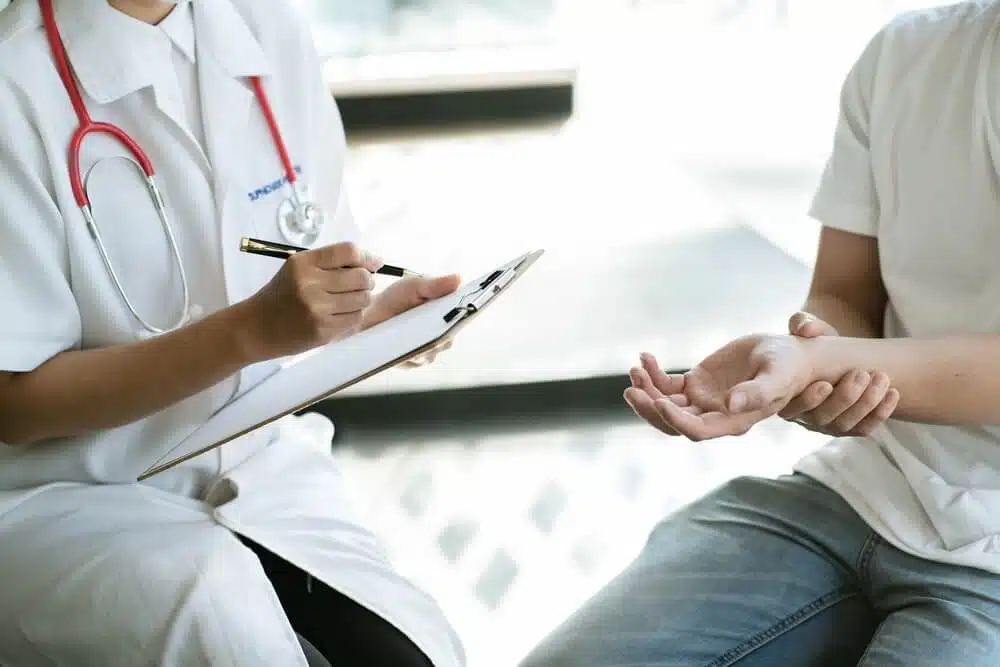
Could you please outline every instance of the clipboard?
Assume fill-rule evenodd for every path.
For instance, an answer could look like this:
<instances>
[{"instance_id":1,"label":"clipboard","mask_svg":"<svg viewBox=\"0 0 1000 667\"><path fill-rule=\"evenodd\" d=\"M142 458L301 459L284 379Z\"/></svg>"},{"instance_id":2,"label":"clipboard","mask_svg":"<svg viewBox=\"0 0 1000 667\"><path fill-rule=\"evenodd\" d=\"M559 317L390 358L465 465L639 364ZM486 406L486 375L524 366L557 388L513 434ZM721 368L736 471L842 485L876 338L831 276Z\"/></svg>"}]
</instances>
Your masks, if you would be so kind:
<instances>
[{"instance_id":1,"label":"clipboard","mask_svg":"<svg viewBox=\"0 0 1000 667\"><path fill-rule=\"evenodd\" d=\"M139 482L226 444L289 415L299 412L339 392L422 354L449 339L473 321L528 270L544 254L542 249L522 255L467 283L451 295L429 302L353 336L299 355L259 384L236 397L138 476ZM323 372L341 376L328 382Z\"/></svg>"}]
</instances>

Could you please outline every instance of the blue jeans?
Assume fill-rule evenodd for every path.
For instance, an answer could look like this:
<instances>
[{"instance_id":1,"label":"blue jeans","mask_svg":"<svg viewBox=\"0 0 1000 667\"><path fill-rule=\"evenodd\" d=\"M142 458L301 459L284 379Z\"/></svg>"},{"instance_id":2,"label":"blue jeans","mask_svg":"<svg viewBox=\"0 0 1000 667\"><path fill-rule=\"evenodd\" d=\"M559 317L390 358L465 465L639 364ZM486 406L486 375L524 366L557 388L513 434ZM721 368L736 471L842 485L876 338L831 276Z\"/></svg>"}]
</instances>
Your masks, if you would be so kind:
<instances>
[{"instance_id":1,"label":"blue jeans","mask_svg":"<svg viewBox=\"0 0 1000 667\"><path fill-rule=\"evenodd\" d=\"M995 667L1000 666L1000 577L973 569L930 562L901 552L878 537L840 497L814 480L797 474L776 480L740 477L663 521L653 532L639 558L560 627L521 664L525 667Z\"/></svg>"}]
</instances>

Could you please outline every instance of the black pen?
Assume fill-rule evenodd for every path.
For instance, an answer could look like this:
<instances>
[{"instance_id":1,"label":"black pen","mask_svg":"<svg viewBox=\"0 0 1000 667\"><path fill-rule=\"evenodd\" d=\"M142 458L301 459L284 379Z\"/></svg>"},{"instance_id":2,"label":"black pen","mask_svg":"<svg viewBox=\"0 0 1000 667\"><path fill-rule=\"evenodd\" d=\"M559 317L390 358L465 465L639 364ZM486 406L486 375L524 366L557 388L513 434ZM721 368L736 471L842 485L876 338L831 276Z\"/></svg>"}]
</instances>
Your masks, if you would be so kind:
<instances>
[{"instance_id":1,"label":"black pen","mask_svg":"<svg viewBox=\"0 0 1000 667\"><path fill-rule=\"evenodd\" d=\"M286 259L296 253L309 250L306 248L245 237L240 241L240 250L246 253L282 259ZM396 277L416 277L422 274L401 267L385 264L374 273Z\"/></svg>"}]
</instances>

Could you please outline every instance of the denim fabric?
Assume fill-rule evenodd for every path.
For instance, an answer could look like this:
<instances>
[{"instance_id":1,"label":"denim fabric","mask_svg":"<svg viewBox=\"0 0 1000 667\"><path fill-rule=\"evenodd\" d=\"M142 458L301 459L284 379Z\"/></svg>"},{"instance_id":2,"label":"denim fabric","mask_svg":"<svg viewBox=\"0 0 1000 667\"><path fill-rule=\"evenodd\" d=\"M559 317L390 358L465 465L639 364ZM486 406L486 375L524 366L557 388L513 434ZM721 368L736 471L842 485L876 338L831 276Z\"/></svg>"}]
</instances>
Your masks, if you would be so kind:
<instances>
[{"instance_id":1,"label":"denim fabric","mask_svg":"<svg viewBox=\"0 0 1000 667\"><path fill-rule=\"evenodd\" d=\"M522 667L865 667L997 667L1000 663L1000 578L983 571L925 561L898 550L878 537L837 494L804 475L776 479L738 478L661 522L636 560L550 636L522 663Z\"/></svg>"}]
</instances>

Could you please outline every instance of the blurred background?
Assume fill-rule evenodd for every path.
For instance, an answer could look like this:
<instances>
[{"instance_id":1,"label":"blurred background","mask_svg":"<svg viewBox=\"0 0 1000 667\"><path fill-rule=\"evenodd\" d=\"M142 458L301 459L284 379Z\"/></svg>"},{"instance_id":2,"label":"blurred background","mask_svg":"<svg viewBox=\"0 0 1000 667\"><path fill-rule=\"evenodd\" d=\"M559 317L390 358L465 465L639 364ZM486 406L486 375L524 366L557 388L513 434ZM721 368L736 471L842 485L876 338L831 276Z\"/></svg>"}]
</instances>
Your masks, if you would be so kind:
<instances>
[{"instance_id":1,"label":"blurred background","mask_svg":"<svg viewBox=\"0 0 1000 667\"><path fill-rule=\"evenodd\" d=\"M831 144L841 80L871 35L894 14L934 3L863 0L299 0L313 22L332 91L341 105L350 142L348 185L356 216L368 232L367 245L389 261L429 272L461 271L471 276L536 246L548 250L541 263L435 364L425 369L385 372L319 407L337 422L335 445L359 504L403 570L438 599L466 642L471 667L509 667L634 556L656 520L730 477L743 474L779 475L824 439L778 421L762 424L744 439L694 444L662 437L633 418L620 396L640 351L654 352L668 368L684 369L727 340L753 330L780 330L805 295L818 229L804 214Z\"/></svg>"}]
</instances>

